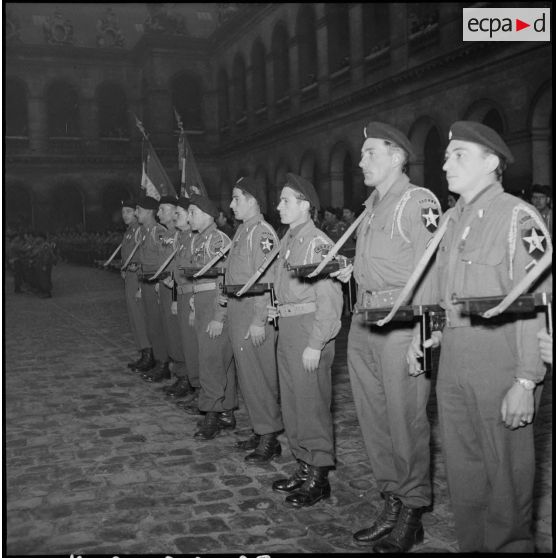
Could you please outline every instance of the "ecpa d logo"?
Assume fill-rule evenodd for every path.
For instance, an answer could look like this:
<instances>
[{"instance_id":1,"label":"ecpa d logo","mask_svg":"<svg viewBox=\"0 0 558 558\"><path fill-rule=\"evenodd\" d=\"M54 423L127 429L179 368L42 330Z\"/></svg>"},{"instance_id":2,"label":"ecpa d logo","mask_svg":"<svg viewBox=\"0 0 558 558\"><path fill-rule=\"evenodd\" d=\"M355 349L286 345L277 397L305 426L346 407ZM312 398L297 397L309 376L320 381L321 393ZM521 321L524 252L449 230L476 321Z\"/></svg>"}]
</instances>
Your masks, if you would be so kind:
<instances>
[{"instance_id":1,"label":"ecpa d logo","mask_svg":"<svg viewBox=\"0 0 558 558\"><path fill-rule=\"evenodd\" d=\"M463 8L463 41L550 41L550 33L551 23L550 8L488 8L476 7L476 8Z\"/></svg>"}]
</instances>

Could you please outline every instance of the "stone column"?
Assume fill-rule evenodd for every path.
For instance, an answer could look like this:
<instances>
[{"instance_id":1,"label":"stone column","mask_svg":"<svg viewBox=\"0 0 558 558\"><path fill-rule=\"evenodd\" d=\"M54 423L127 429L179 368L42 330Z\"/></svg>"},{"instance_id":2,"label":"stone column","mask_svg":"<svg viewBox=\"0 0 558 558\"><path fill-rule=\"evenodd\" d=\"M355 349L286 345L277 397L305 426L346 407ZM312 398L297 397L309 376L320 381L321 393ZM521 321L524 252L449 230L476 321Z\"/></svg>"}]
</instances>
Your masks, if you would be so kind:
<instances>
[{"instance_id":1,"label":"stone column","mask_svg":"<svg viewBox=\"0 0 558 558\"><path fill-rule=\"evenodd\" d=\"M403 3L390 3L389 7L390 21L390 34L391 56L391 68L404 68L407 66L408 54L408 46L407 35L408 31L407 18L407 5Z\"/></svg>"}]
</instances>

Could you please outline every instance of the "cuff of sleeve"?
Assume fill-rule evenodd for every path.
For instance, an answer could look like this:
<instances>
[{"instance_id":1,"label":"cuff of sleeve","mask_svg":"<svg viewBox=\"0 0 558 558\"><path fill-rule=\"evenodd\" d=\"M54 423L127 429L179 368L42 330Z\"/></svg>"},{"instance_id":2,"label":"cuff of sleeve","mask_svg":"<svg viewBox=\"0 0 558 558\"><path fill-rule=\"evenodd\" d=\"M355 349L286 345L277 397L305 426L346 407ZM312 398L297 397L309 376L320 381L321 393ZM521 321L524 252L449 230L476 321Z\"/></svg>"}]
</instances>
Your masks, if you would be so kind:
<instances>
[{"instance_id":1,"label":"cuff of sleeve","mask_svg":"<svg viewBox=\"0 0 558 558\"><path fill-rule=\"evenodd\" d=\"M251 323L251 326L261 327L265 327L267 320L265 319L262 320L261 318L256 316L257 317L254 317Z\"/></svg>"},{"instance_id":2,"label":"cuff of sleeve","mask_svg":"<svg viewBox=\"0 0 558 558\"><path fill-rule=\"evenodd\" d=\"M315 338L310 338L310 339L307 346L313 349L322 351L325 345L325 343Z\"/></svg>"}]
</instances>

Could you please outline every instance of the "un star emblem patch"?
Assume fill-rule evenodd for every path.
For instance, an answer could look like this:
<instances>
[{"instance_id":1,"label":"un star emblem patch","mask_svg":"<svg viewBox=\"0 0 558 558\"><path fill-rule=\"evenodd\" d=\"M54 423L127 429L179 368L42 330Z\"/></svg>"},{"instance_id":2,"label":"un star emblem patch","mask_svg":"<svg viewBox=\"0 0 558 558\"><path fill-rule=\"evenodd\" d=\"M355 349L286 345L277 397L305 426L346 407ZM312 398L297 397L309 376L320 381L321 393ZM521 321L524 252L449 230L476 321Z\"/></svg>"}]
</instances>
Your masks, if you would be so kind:
<instances>
[{"instance_id":1,"label":"un star emblem patch","mask_svg":"<svg viewBox=\"0 0 558 558\"><path fill-rule=\"evenodd\" d=\"M267 253L271 252L274 247L274 242L273 238L269 237L265 237L260 240L260 246L264 254L269 254Z\"/></svg>"},{"instance_id":2,"label":"un star emblem patch","mask_svg":"<svg viewBox=\"0 0 558 558\"><path fill-rule=\"evenodd\" d=\"M423 223L429 232L434 232L438 227L438 223L440 216L439 210L434 207L428 207L430 208L425 208L421 210L421 216Z\"/></svg>"},{"instance_id":3,"label":"un star emblem patch","mask_svg":"<svg viewBox=\"0 0 558 558\"><path fill-rule=\"evenodd\" d=\"M523 230L522 238L523 244L528 254L537 260L540 259L546 250L546 239L541 230L534 227Z\"/></svg>"}]
</instances>

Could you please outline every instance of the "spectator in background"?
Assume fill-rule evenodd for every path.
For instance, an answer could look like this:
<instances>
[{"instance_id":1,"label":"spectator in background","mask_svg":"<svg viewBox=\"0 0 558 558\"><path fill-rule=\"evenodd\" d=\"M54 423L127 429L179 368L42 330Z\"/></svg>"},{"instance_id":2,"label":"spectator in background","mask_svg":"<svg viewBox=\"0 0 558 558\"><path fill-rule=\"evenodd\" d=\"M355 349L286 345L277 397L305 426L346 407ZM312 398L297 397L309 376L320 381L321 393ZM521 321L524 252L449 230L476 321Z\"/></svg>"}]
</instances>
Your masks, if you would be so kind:
<instances>
[{"instance_id":1,"label":"spectator in background","mask_svg":"<svg viewBox=\"0 0 558 558\"><path fill-rule=\"evenodd\" d=\"M330 206L324 209L324 217L322 225L322 229L331 240L335 243L342 235L344 230L339 219L338 210Z\"/></svg>"},{"instance_id":2,"label":"spectator in background","mask_svg":"<svg viewBox=\"0 0 558 558\"><path fill-rule=\"evenodd\" d=\"M215 221L219 230L223 232L230 238L234 237L235 228L232 226L231 221L227 216L224 210L219 209L219 214Z\"/></svg>"},{"instance_id":3,"label":"spectator in background","mask_svg":"<svg viewBox=\"0 0 558 558\"><path fill-rule=\"evenodd\" d=\"M531 203L540 213L550 233L552 234L553 218L551 204L551 190L549 186L536 184L531 188Z\"/></svg>"},{"instance_id":4,"label":"spectator in background","mask_svg":"<svg viewBox=\"0 0 558 558\"><path fill-rule=\"evenodd\" d=\"M460 196L457 194L449 192L447 196L447 209L450 209L454 207L456 203Z\"/></svg>"}]
</instances>

